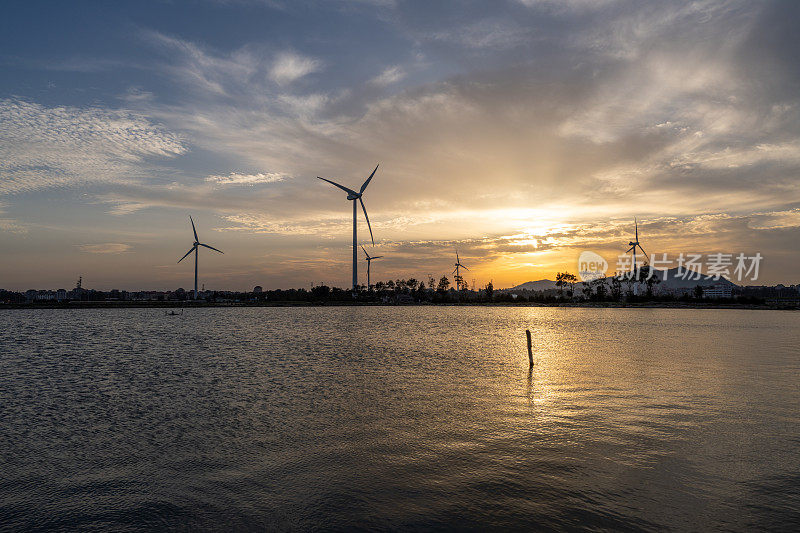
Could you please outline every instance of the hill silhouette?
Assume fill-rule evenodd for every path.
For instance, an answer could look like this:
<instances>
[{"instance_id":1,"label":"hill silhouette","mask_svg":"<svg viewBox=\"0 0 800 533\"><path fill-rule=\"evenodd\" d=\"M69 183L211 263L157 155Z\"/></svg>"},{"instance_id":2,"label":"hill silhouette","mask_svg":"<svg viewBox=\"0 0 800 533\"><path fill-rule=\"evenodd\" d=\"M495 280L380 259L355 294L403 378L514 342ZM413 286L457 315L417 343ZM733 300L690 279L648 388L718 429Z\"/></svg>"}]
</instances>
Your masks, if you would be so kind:
<instances>
[{"instance_id":1,"label":"hill silhouette","mask_svg":"<svg viewBox=\"0 0 800 533\"><path fill-rule=\"evenodd\" d=\"M679 268L676 267L665 271L659 270L655 270L653 275L659 277L661 281L660 285L665 288L674 289L692 288L698 285L703 286L709 286L719 284L733 286L737 285L724 277L715 280L713 276L708 276L695 271L684 270L685 277L680 276ZM541 279L543 280L529 281L507 289L503 291L541 291L557 289L555 280Z\"/></svg>"}]
</instances>

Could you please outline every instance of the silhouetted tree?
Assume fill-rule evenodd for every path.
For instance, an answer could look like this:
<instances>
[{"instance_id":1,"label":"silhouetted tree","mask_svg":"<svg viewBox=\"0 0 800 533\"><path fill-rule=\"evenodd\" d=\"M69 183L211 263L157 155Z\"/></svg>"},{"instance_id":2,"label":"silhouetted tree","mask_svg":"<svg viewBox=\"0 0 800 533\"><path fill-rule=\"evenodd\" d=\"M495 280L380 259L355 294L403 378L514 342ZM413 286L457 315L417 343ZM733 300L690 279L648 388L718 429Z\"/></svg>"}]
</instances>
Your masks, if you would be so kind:
<instances>
[{"instance_id":1,"label":"silhouetted tree","mask_svg":"<svg viewBox=\"0 0 800 533\"><path fill-rule=\"evenodd\" d=\"M646 289L648 297L652 297L654 292L653 287L661 282L660 278L655 272L650 265L646 263L645 265L641 267L641 273L642 278L645 282L647 289Z\"/></svg>"},{"instance_id":2,"label":"silhouetted tree","mask_svg":"<svg viewBox=\"0 0 800 533\"><path fill-rule=\"evenodd\" d=\"M321 285L312 288L311 292L315 299L326 300L330 296L331 288L325 285Z\"/></svg>"},{"instance_id":3,"label":"silhouetted tree","mask_svg":"<svg viewBox=\"0 0 800 533\"><path fill-rule=\"evenodd\" d=\"M564 287L568 284L565 280L565 276L567 276L567 272L559 272L556 276L556 285L559 289L560 295L563 299L563 293Z\"/></svg>"},{"instance_id":4,"label":"silhouetted tree","mask_svg":"<svg viewBox=\"0 0 800 533\"><path fill-rule=\"evenodd\" d=\"M450 282L449 280L446 276L442 276L438 284L437 289L438 292L442 293L446 293L450 286Z\"/></svg>"},{"instance_id":5,"label":"silhouetted tree","mask_svg":"<svg viewBox=\"0 0 800 533\"><path fill-rule=\"evenodd\" d=\"M578 278L573 274L569 273L568 273L566 277L566 279L568 283L570 288L569 291L569 296L572 297L574 293L574 288Z\"/></svg>"},{"instance_id":6,"label":"silhouetted tree","mask_svg":"<svg viewBox=\"0 0 800 533\"><path fill-rule=\"evenodd\" d=\"M560 289L561 295L563 299L563 289L568 286L569 287L568 296L571 297L574 293L574 286L577 281L577 277L573 274L567 272L557 273L556 280L556 284Z\"/></svg>"},{"instance_id":7,"label":"silhouetted tree","mask_svg":"<svg viewBox=\"0 0 800 533\"><path fill-rule=\"evenodd\" d=\"M704 291L702 286L701 285L697 285L694 289L693 291L695 298L700 299L702 299Z\"/></svg>"},{"instance_id":8,"label":"silhouetted tree","mask_svg":"<svg viewBox=\"0 0 800 533\"><path fill-rule=\"evenodd\" d=\"M492 300L493 295L494 291L493 284L491 281L486 285L485 289L485 293L488 300Z\"/></svg>"}]
</instances>

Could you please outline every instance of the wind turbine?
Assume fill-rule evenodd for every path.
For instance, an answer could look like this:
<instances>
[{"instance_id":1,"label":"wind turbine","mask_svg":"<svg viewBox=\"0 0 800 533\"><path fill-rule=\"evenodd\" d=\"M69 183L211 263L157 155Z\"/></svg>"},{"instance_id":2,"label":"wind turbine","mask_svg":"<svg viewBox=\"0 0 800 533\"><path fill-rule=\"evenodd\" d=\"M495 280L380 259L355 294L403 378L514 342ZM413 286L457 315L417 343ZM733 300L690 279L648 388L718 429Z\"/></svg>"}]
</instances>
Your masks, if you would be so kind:
<instances>
[{"instance_id":1,"label":"wind turbine","mask_svg":"<svg viewBox=\"0 0 800 533\"><path fill-rule=\"evenodd\" d=\"M638 223L635 217L635 240L628 243L632 247L626 252L632 252L633 276L638 280L638 275L636 267L636 248L638 247L649 261L649 257L641 246L639 242L638 235Z\"/></svg>"},{"instance_id":2,"label":"wind turbine","mask_svg":"<svg viewBox=\"0 0 800 533\"><path fill-rule=\"evenodd\" d=\"M371 227L362 196L367 187L377 170L379 164L363 184L358 192L352 190L339 184L325 178L319 177L318 178L331 184L348 193L347 200L353 201L353 237L352 260L352 278L353 292L355 295L358 282L357 273L357 250L358 246L357 237L357 208L356 201L360 202L363 211L367 222L370 233L373 246L374 246L374 238L372 232Z\"/></svg>"},{"instance_id":3,"label":"wind turbine","mask_svg":"<svg viewBox=\"0 0 800 533\"><path fill-rule=\"evenodd\" d=\"M457 288L457 290L460 290L460 286L463 282L463 281L460 275L460 268L464 268L465 270L469 271L469 269L460 263L460 260L456 249L457 260L454 271Z\"/></svg>"},{"instance_id":4,"label":"wind turbine","mask_svg":"<svg viewBox=\"0 0 800 533\"><path fill-rule=\"evenodd\" d=\"M371 287L370 280L370 273L371 261L375 259L382 258L384 257L382 256L370 256L364 248L362 245L361 247L365 254L367 263L368 264L367 273L368 279L367 288L369 291L370 285Z\"/></svg>"},{"instance_id":5,"label":"wind turbine","mask_svg":"<svg viewBox=\"0 0 800 533\"><path fill-rule=\"evenodd\" d=\"M195 253L195 265L194 288L194 300L198 299L198 251L200 246L204 247L223 254L223 252L209 245L202 243L200 243L192 217L190 215L190 219L195 239L192 248L177 262L179 263L194 251Z\"/></svg>"}]
</instances>

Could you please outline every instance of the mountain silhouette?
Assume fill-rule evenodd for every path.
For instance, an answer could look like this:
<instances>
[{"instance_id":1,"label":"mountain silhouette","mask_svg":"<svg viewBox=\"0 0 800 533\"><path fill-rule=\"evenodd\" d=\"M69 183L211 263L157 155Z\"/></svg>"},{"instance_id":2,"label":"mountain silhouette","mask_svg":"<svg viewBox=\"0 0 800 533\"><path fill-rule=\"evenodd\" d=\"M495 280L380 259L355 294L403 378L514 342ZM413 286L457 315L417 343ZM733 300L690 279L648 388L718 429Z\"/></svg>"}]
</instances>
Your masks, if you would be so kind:
<instances>
[{"instance_id":1,"label":"mountain silhouette","mask_svg":"<svg viewBox=\"0 0 800 533\"><path fill-rule=\"evenodd\" d=\"M679 276L679 268L675 267L665 271L659 270L654 270L653 276L658 276L661 280L660 286L665 288L674 289L693 288L698 285L702 286L723 285L736 286L736 284L723 277L716 279L711 276L704 275L695 271L684 270L687 274L684 279ZM529 281L504 290L505 291L541 291L557 289L555 280L541 279L543 280ZM606 280L610 281L609 276ZM576 285L580 286L580 282Z\"/></svg>"}]
</instances>

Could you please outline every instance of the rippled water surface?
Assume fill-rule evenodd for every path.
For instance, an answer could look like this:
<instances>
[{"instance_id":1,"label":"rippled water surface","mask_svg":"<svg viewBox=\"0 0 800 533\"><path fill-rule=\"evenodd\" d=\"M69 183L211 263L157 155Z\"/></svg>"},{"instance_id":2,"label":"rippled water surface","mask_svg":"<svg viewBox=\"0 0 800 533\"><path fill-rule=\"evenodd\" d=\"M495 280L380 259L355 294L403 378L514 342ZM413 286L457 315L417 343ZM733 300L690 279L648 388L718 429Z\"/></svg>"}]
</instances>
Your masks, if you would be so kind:
<instances>
[{"instance_id":1,"label":"rippled water surface","mask_svg":"<svg viewBox=\"0 0 800 533\"><path fill-rule=\"evenodd\" d=\"M800 529L800 314L791 311L436 307L340 307L332 308L196 308L174 318L152 309L0 311L0 529L157 529L474 529L735 530ZM529 374L524 329L533 332L536 366Z\"/></svg>"}]
</instances>

